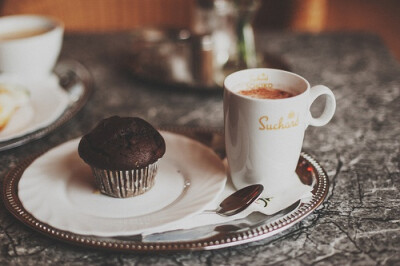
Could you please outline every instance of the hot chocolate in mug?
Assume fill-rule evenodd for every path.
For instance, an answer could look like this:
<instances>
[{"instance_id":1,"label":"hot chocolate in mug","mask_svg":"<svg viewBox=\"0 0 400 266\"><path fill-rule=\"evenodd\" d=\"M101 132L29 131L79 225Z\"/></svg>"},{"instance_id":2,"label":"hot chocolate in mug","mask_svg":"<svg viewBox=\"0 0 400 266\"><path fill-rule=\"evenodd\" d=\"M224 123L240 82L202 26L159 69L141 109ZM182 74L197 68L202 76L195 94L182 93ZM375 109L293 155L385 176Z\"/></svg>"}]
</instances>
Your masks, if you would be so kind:
<instances>
[{"instance_id":1,"label":"hot chocolate in mug","mask_svg":"<svg viewBox=\"0 0 400 266\"><path fill-rule=\"evenodd\" d=\"M295 173L301 150L305 131L308 126L322 126L328 123L334 115L336 104L335 97L330 89L322 85L311 87L308 81L296 74L282 70L261 68L238 71L227 76L224 82L224 115L225 143L230 175L234 186L239 189L248 185L258 183L264 185L266 195L273 196L284 192L298 177ZM310 108L315 99L322 95L326 95L325 107L321 115L315 119L311 114Z\"/></svg>"}]
</instances>

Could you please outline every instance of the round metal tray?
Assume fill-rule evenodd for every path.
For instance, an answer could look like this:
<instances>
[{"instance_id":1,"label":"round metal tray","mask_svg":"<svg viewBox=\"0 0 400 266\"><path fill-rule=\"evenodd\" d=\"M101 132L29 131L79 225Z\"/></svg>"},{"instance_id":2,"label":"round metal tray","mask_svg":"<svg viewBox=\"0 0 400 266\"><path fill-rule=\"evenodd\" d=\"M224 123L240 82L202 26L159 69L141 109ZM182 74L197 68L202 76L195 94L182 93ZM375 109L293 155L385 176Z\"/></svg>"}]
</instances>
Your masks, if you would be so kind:
<instances>
[{"instance_id":1,"label":"round metal tray","mask_svg":"<svg viewBox=\"0 0 400 266\"><path fill-rule=\"evenodd\" d=\"M160 85L192 91L221 91L223 87L223 80L225 76L235 71L243 69L232 62L227 64L218 71L212 65L212 50L202 51L199 43L202 39L202 36L198 36L187 29L169 29L153 27L134 30L130 33L130 49L128 54L124 60L126 66L129 71L135 78L151 84ZM282 58L273 54L265 52L258 52L258 67L275 68L285 70L290 70L289 64Z\"/></svg>"},{"instance_id":2,"label":"round metal tray","mask_svg":"<svg viewBox=\"0 0 400 266\"><path fill-rule=\"evenodd\" d=\"M149 252L217 249L242 244L267 238L288 228L301 221L309 215L322 203L328 192L329 184L327 174L320 164L310 155L302 152L296 171L303 183L313 186L311 199L305 200L300 200L282 211L273 215L266 215L255 212L244 218L222 224L203 226L191 229L187 229L164 232L146 236L138 235L119 237L109 237L87 236L60 230L38 220L23 208L18 196L18 183L24 171L41 153L23 161L10 171L5 177L2 196L6 208L22 223L47 236L64 242L89 248L126 252L137 252L142 251Z\"/></svg>"}]
</instances>

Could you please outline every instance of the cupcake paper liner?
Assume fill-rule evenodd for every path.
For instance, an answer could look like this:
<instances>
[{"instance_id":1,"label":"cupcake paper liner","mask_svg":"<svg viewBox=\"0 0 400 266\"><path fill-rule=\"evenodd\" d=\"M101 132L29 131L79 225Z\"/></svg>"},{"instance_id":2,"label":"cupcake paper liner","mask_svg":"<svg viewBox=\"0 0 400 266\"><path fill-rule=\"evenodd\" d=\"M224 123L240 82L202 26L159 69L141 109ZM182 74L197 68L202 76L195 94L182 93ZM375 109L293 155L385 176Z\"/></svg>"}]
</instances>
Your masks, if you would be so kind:
<instances>
[{"instance_id":1,"label":"cupcake paper liner","mask_svg":"<svg viewBox=\"0 0 400 266\"><path fill-rule=\"evenodd\" d=\"M158 164L156 162L146 167L138 169L128 170L108 170L92 167L92 169L95 179L96 184L99 189L101 193L114 197L119 198L124 198L136 196L144 193L150 189L154 184L155 176L157 172Z\"/></svg>"}]
</instances>

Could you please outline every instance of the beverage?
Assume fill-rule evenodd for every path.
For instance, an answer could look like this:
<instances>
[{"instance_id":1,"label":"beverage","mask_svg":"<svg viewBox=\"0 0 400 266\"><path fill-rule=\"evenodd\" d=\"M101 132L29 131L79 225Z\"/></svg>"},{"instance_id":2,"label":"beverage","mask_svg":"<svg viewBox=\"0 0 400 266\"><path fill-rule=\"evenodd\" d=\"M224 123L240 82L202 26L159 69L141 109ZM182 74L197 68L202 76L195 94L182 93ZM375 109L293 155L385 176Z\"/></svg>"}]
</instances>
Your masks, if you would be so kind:
<instances>
[{"instance_id":1,"label":"beverage","mask_svg":"<svg viewBox=\"0 0 400 266\"><path fill-rule=\"evenodd\" d=\"M295 94L290 92L278 89L266 87L259 87L255 88L246 90L242 90L238 92L241 95L247 96L252 98L263 99L280 99L289 98L295 96Z\"/></svg>"},{"instance_id":2,"label":"beverage","mask_svg":"<svg viewBox=\"0 0 400 266\"><path fill-rule=\"evenodd\" d=\"M4 33L0 34L0 41L7 41L20 39L24 38L31 37L42 34L47 32L52 29L50 28L36 28L32 29L29 29L11 32Z\"/></svg>"}]
</instances>

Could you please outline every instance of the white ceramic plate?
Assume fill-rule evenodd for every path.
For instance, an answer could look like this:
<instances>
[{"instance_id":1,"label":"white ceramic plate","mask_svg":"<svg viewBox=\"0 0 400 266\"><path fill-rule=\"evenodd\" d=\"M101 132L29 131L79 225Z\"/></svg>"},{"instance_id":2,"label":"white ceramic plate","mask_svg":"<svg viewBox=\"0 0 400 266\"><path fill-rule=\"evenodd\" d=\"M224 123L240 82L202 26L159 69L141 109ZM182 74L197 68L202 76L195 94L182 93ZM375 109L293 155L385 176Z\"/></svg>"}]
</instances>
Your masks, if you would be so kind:
<instances>
[{"instance_id":1,"label":"white ceramic plate","mask_svg":"<svg viewBox=\"0 0 400 266\"><path fill-rule=\"evenodd\" d=\"M19 79L14 76L9 76L2 74L0 77L0 83L18 85L24 87L30 91L30 102L26 105L20 108L14 113L6 127L0 132L0 142L6 141L23 136L49 125L59 118L68 106L69 102L68 94L58 85L58 79L55 75L49 76L48 79L40 81L32 81Z\"/></svg>"},{"instance_id":2,"label":"white ceramic plate","mask_svg":"<svg viewBox=\"0 0 400 266\"><path fill-rule=\"evenodd\" d=\"M159 168L154 187L143 195L125 199L117 199L100 194L95 187L90 169L79 157L77 150L79 139L73 140L56 147L35 160L24 172L18 186L18 194L24 208L37 219L59 229L83 235L110 236L118 236L138 234L199 213L206 209L207 205L215 201L224 188L226 180L225 170L222 162L212 150L196 141L177 134L161 132L166 142L166 153L159 162Z\"/></svg>"}]
</instances>

